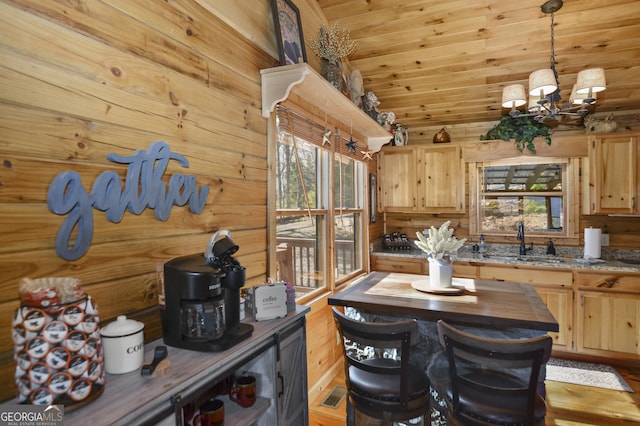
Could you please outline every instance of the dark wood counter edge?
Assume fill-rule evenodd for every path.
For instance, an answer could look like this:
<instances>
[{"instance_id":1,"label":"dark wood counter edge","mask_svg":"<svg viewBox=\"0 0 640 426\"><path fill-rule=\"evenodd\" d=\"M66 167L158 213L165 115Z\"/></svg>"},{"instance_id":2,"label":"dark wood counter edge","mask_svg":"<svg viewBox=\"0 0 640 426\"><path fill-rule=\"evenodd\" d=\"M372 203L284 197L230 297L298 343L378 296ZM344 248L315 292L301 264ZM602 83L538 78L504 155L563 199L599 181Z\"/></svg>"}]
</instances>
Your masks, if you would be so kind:
<instances>
[{"instance_id":1,"label":"dark wood counter edge","mask_svg":"<svg viewBox=\"0 0 640 426\"><path fill-rule=\"evenodd\" d=\"M404 301L401 307L393 304L382 304L372 298L376 297L363 294L390 273L385 272L372 272L345 289L329 297L328 304L335 306L350 306L366 312L375 314L411 316L417 319L423 319L437 322L438 319L475 326L495 328L524 328L544 331L559 332L559 324L550 313L536 292L534 287L528 284L514 283L509 283L509 285L519 286L523 291L536 317L527 319L500 317L490 317L482 315L461 313L462 312L444 312L428 309L423 306L416 306L416 302L409 298L394 297L394 299L400 299Z\"/></svg>"},{"instance_id":2,"label":"dark wood counter edge","mask_svg":"<svg viewBox=\"0 0 640 426\"><path fill-rule=\"evenodd\" d=\"M165 375L157 377L141 377L140 370L120 375L107 375L103 394L87 406L65 413L64 421L65 425L107 424L114 425L122 425L147 424L156 417L158 413L168 413L173 407L172 399L177 395L187 397L220 375L239 367L251 359L256 350L264 350L274 342L271 338L300 319L304 320L304 316L311 310L308 306L297 306L295 312L289 312L285 318L256 322L252 320L245 321L255 326L252 336L224 352L198 352L168 346L168 358L172 363L170 372ZM144 363L150 362L153 358L154 347L165 344L159 339L145 345ZM15 399L2 404L16 404Z\"/></svg>"}]
</instances>

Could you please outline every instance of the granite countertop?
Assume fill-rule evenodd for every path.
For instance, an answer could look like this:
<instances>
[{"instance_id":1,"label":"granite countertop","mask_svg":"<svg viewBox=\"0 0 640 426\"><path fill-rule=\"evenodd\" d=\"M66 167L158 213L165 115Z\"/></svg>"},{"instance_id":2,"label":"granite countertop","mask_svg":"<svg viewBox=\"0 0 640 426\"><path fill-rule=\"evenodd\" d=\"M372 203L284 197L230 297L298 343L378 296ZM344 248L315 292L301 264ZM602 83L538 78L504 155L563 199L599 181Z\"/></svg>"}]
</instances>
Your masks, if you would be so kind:
<instances>
[{"instance_id":1,"label":"granite countertop","mask_svg":"<svg viewBox=\"0 0 640 426\"><path fill-rule=\"evenodd\" d=\"M473 253L470 246L465 245L454 258L454 261L476 262L486 264L515 265L541 266L553 268L592 271L640 272L640 251L633 250L602 249L602 259L594 259L588 260L582 258L582 248L557 247L558 256L544 255L544 247L536 247L541 253L535 252L524 256L518 256L518 246L500 244L490 245L486 254ZM374 244L371 250L371 255L395 256L409 258L427 259L427 255L416 247L403 250L383 250L379 244Z\"/></svg>"}]
</instances>

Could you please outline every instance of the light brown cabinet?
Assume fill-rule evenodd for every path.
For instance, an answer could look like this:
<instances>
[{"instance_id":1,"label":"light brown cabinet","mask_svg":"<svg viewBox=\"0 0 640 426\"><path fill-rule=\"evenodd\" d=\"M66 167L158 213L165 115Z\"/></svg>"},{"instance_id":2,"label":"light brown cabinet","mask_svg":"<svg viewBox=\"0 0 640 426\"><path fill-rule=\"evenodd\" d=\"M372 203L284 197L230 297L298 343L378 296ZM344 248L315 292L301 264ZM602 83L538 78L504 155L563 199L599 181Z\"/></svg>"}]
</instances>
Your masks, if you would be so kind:
<instances>
[{"instance_id":1,"label":"light brown cabinet","mask_svg":"<svg viewBox=\"0 0 640 426\"><path fill-rule=\"evenodd\" d=\"M640 180L638 176L638 133L615 133L611 134L595 135L589 137L588 145L589 153L588 191L585 191L588 198L585 204L585 213L594 214L631 214L640 212L638 205L638 184Z\"/></svg>"},{"instance_id":2,"label":"light brown cabinet","mask_svg":"<svg viewBox=\"0 0 640 426\"><path fill-rule=\"evenodd\" d=\"M392 272L425 275L429 275L429 266L427 258L408 257L396 256L388 256L376 254L371 256L371 271ZM477 267L467 262L460 262L456 261L452 263L454 277L475 279L477 274Z\"/></svg>"},{"instance_id":3,"label":"light brown cabinet","mask_svg":"<svg viewBox=\"0 0 640 426\"><path fill-rule=\"evenodd\" d=\"M576 303L577 331L577 350L582 353L626 358L630 355L635 356L640 355L640 274L600 273L576 273L577 298Z\"/></svg>"},{"instance_id":4,"label":"light brown cabinet","mask_svg":"<svg viewBox=\"0 0 640 426\"><path fill-rule=\"evenodd\" d=\"M389 150L383 149L379 155L378 166L378 179L380 191L379 196L381 210L387 212L413 212L417 211L417 178L415 153L415 149L399 148L395 148Z\"/></svg>"},{"instance_id":5,"label":"light brown cabinet","mask_svg":"<svg viewBox=\"0 0 640 426\"><path fill-rule=\"evenodd\" d=\"M559 332L549 332L554 341L554 350L572 351L573 334L573 273L569 270L553 270L538 268L532 268L510 265L484 265L478 267L478 279L509 281L531 284L536 290L540 297L559 324Z\"/></svg>"},{"instance_id":6,"label":"light brown cabinet","mask_svg":"<svg viewBox=\"0 0 640 426\"><path fill-rule=\"evenodd\" d=\"M402 273L425 275L428 275L428 262L426 258L422 259L416 258L397 256L387 256L373 255L371 258L371 269L374 271L378 271Z\"/></svg>"},{"instance_id":7,"label":"light brown cabinet","mask_svg":"<svg viewBox=\"0 0 640 426\"><path fill-rule=\"evenodd\" d=\"M382 150L378 161L379 189L380 209L385 212L411 212L426 213L465 212L464 196L465 186L465 165L462 156L462 147L455 145L448 146L406 147L395 147Z\"/></svg>"}]
</instances>

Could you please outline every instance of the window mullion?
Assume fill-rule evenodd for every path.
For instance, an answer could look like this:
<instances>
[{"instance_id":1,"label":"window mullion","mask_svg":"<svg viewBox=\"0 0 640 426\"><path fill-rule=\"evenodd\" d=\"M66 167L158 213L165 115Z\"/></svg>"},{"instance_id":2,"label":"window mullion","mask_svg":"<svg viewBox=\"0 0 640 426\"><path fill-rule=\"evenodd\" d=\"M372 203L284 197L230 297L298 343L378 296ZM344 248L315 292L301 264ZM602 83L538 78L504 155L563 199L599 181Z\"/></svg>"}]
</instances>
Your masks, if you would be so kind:
<instances>
[{"instance_id":1,"label":"window mullion","mask_svg":"<svg viewBox=\"0 0 640 426\"><path fill-rule=\"evenodd\" d=\"M336 190L334 183L334 160L335 144L331 144L329 149L323 149L323 172L324 180L327 190L324 194L328 212L328 219L326 223L327 237L326 241L327 245L326 250L326 267L327 285L330 290L333 290L335 286L335 258L334 254L336 249L335 244L335 229L334 224L336 220L335 213L335 203L333 195Z\"/></svg>"}]
</instances>

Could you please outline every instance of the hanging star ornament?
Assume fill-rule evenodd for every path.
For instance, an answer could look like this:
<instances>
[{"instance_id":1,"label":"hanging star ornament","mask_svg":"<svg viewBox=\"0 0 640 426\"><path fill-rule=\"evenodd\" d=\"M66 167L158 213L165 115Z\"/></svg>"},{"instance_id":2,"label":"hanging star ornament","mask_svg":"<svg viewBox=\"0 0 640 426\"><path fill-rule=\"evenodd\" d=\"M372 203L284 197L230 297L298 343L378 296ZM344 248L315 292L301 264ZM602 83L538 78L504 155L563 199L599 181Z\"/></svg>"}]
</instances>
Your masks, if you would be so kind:
<instances>
[{"instance_id":1,"label":"hanging star ornament","mask_svg":"<svg viewBox=\"0 0 640 426\"><path fill-rule=\"evenodd\" d=\"M350 137L350 141L346 144L350 153L355 153L356 151L356 142L351 138Z\"/></svg>"},{"instance_id":2,"label":"hanging star ornament","mask_svg":"<svg viewBox=\"0 0 640 426\"><path fill-rule=\"evenodd\" d=\"M363 154L363 160L367 159L368 160L372 160L372 157L373 151L361 151L361 154Z\"/></svg>"},{"instance_id":3,"label":"hanging star ornament","mask_svg":"<svg viewBox=\"0 0 640 426\"><path fill-rule=\"evenodd\" d=\"M323 146L328 143L329 144L331 144L330 138L332 133L332 131L328 129L325 131L323 135L322 142L322 146Z\"/></svg>"}]
</instances>

